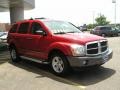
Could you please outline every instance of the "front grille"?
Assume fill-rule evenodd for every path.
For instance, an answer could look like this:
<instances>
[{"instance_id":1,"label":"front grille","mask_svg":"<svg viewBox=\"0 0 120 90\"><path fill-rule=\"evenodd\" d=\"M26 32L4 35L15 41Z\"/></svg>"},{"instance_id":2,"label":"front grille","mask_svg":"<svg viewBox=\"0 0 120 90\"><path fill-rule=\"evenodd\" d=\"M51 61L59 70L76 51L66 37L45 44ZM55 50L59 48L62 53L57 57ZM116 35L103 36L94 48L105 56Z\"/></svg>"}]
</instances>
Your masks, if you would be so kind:
<instances>
[{"instance_id":1,"label":"front grille","mask_svg":"<svg viewBox=\"0 0 120 90\"><path fill-rule=\"evenodd\" d=\"M108 47L107 45L107 41L105 40L101 40L103 41L99 41L91 42L86 44L86 54L89 55L95 55L100 54L106 51Z\"/></svg>"},{"instance_id":2,"label":"front grille","mask_svg":"<svg viewBox=\"0 0 120 90\"><path fill-rule=\"evenodd\" d=\"M98 43L92 43L94 44L89 44L87 47L87 49L95 48L98 47Z\"/></svg>"},{"instance_id":3,"label":"front grille","mask_svg":"<svg viewBox=\"0 0 120 90\"><path fill-rule=\"evenodd\" d=\"M87 54L94 54L98 53L98 49L90 49L92 50L87 50Z\"/></svg>"}]
</instances>

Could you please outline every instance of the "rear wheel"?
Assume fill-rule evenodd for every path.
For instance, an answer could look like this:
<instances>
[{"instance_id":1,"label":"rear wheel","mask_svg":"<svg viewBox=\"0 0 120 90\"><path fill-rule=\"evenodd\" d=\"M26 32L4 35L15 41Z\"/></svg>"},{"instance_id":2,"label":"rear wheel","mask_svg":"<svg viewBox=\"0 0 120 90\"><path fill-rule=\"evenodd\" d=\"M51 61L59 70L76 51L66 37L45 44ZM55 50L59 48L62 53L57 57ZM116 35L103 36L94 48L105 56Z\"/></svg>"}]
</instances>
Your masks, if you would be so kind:
<instances>
[{"instance_id":1,"label":"rear wheel","mask_svg":"<svg viewBox=\"0 0 120 90\"><path fill-rule=\"evenodd\" d=\"M10 50L10 54L12 61L13 62L17 62L21 61L21 60L18 53L17 52L17 51L15 47L11 47Z\"/></svg>"},{"instance_id":2,"label":"rear wheel","mask_svg":"<svg viewBox=\"0 0 120 90\"><path fill-rule=\"evenodd\" d=\"M61 53L56 53L58 54L52 54L51 57L51 66L53 73L59 76L64 76L68 74L69 73L70 67L66 57L64 57L66 56Z\"/></svg>"},{"instance_id":3,"label":"rear wheel","mask_svg":"<svg viewBox=\"0 0 120 90\"><path fill-rule=\"evenodd\" d=\"M117 36L120 36L120 33L118 33Z\"/></svg>"},{"instance_id":4,"label":"rear wheel","mask_svg":"<svg viewBox=\"0 0 120 90\"><path fill-rule=\"evenodd\" d=\"M103 37L107 36L103 33L103 34L100 35Z\"/></svg>"}]
</instances>

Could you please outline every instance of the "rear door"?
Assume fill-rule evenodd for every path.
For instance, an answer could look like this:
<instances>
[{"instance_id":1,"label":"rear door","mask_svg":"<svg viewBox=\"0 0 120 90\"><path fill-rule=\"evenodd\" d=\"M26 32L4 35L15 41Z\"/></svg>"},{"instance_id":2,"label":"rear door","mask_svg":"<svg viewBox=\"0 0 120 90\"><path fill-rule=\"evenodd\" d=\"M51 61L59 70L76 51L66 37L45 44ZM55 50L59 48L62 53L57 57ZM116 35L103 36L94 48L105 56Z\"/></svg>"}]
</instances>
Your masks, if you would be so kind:
<instances>
[{"instance_id":1,"label":"rear door","mask_svg":"<svg viewBox=\"0 0 120 90\"><path fill-rule=\"evenodd\" d=\"M112 35L112 31L111 27L102 27L101 29L103 34L107 35L109 35L107 36Z\"/></svg>"},{"instance_id":2,"label":"rear door","mask_svg":"<svg viewBox=\"0 0 120 90\"><path fill-rule=\"evenodd\" d=\"M18 29L18 33L17 31L18 35L17 33L16 38L17 38L16 41L19 46L19 48L18 48L21 54L23 54L23 55L27 53L27 51L26 40L27 40L29 35L28 32L30 24L29 22L25 22L21 23Z\"/></svg>"}]
</instances>

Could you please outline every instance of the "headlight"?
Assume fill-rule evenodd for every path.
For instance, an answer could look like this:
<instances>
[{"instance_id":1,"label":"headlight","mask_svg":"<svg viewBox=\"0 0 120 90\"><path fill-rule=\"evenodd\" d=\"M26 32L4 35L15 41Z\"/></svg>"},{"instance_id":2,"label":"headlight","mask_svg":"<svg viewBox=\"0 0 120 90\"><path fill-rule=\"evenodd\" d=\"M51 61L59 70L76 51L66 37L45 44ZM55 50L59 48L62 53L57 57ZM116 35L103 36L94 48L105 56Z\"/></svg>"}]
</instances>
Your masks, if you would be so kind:
<instances>
[{"instance_id":1,"label":"headlight","mask_svg":"<svg viewBox=\"0 0 120 90\"><path fill-rule=\"evenodd\" d=\"M81 45L73 44L75 45L71 45L71 49L73 56L84 56L85 54L85 47Z\"/></svg>"}]
</instances>

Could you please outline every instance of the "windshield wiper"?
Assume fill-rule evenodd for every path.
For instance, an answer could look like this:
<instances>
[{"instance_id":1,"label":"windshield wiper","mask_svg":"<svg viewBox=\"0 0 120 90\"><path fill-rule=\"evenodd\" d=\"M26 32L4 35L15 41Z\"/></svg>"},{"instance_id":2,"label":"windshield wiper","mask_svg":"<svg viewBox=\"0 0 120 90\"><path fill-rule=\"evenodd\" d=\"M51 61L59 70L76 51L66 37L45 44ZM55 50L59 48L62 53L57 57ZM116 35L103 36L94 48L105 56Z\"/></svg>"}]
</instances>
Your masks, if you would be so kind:
<instances>
[{"instance_id":1,"label":"windshield wiper","mask_svg":"<svg viewBox=\"0 0 120 90\"><path fill-rule=\"evenodd\" d=\"M73 31L69 32L66 33L76 33Z\"/></svg>"},{"instance_id":2,"label":"windshield wiper","mask_svg":"<svg viewBox=\"0 0 120 90\"><path fill-rule=\"evenodd\" d=\"M69 33L81 33L79 32L72 31L70 32L66 32Z\"/></svg>"},{"instance_id":3,"label":"windshield wiper","mask_svg":"<svg viewBox=\"0 0 120 90\"><path fill-rule=\"evenodd\" d=\"M53 33L56 34L67 34L64 32L56 32L58 33Z\"/></svg>"}]
</instances>

